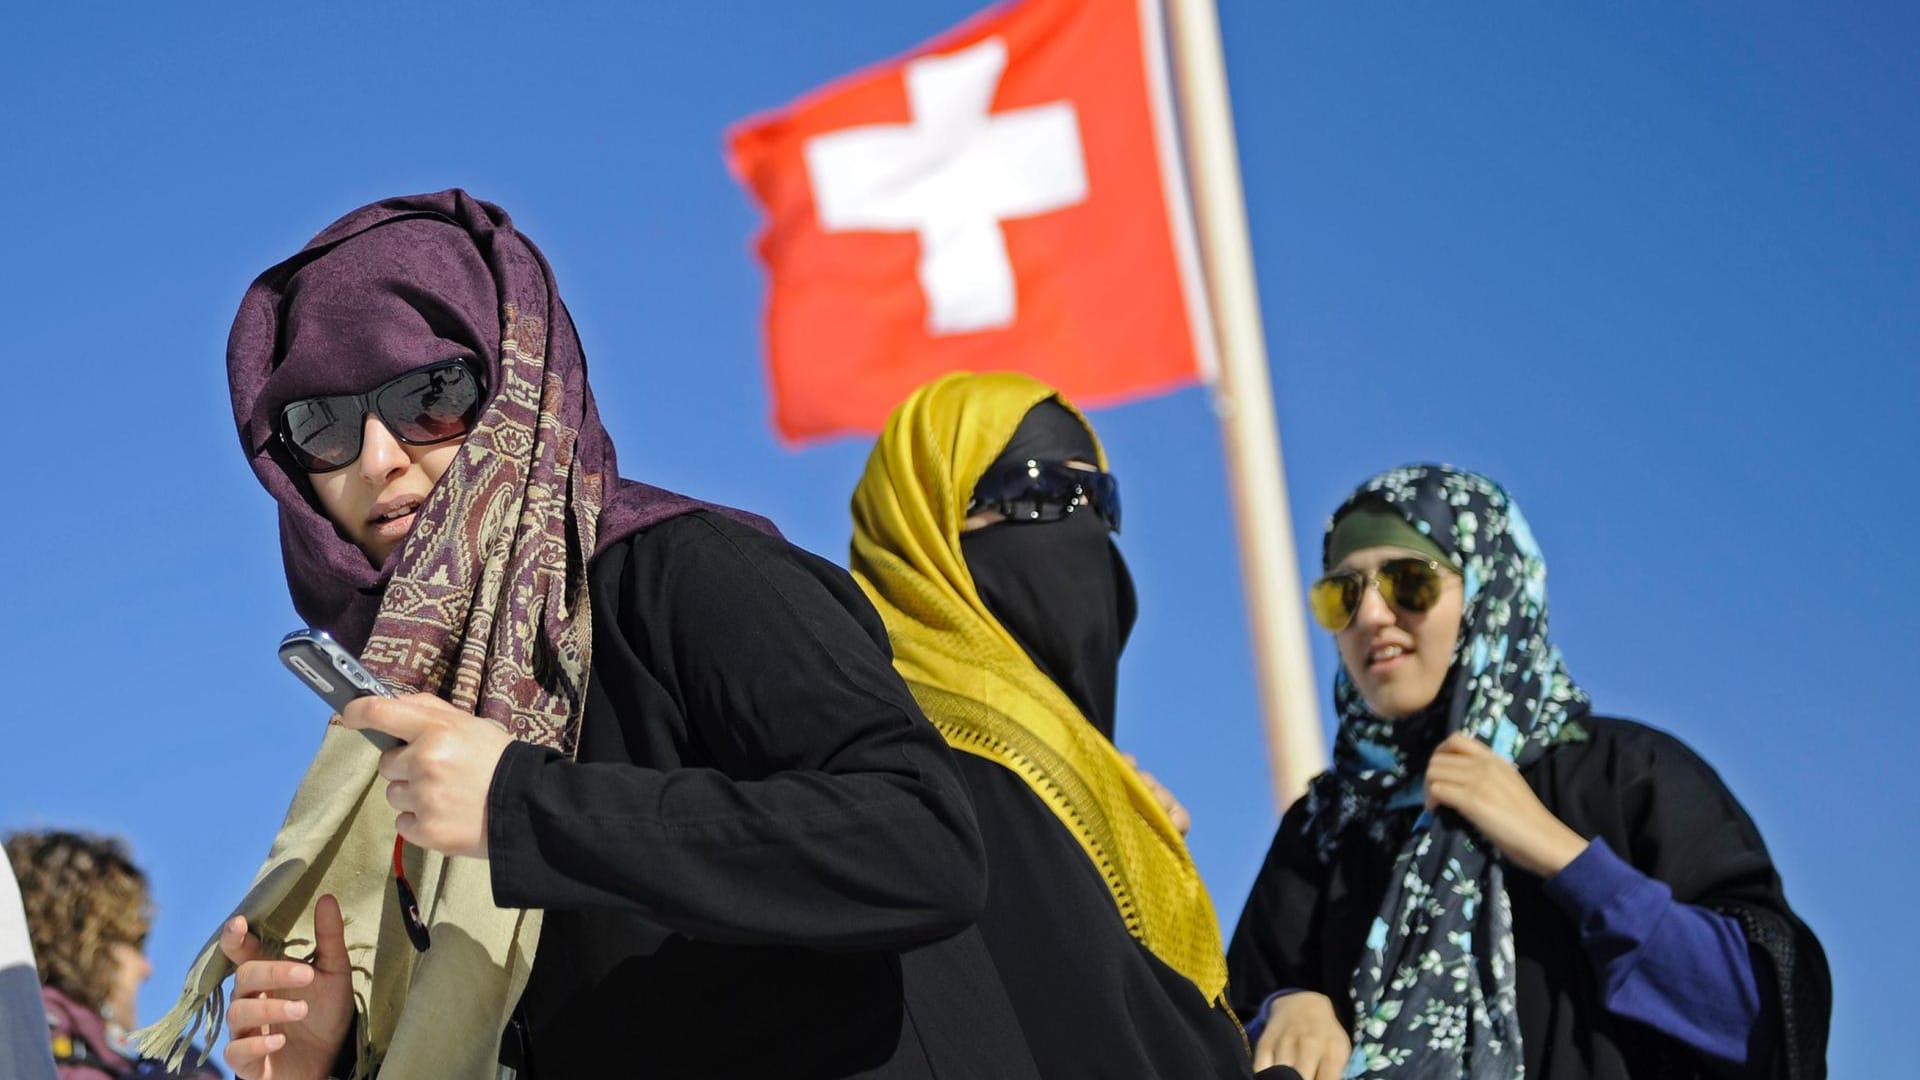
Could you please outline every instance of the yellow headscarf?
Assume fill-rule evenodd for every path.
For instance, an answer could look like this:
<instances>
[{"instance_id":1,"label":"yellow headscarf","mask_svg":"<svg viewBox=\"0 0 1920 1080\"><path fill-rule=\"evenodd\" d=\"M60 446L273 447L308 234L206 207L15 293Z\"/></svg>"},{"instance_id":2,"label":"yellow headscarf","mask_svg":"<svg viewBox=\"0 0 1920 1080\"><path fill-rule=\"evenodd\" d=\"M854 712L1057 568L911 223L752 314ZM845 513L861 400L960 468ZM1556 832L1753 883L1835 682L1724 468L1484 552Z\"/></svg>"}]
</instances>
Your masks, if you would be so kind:
<instances>
[{"instance_id":1,"label":"yellow headscarf","mask_svg":"<svg viewBox=\"0 0 1920 1080\"><path fill-rule=\"evenodd\" d=\"M1070 831L1104 879L1129 932L1164 962L1193 982L1209 1002L1222 1002L1227 971L1214 909L1181 835L1138 775L1056 684L1040 670L982 600L962 553L959 536L972 491L1034 404L1059 397L1052 388L1022 374L959 374L943 377L917 390L887 421L853 497L852 573L885 620L900 672L928 717L955 749L997 762L1021 777Z\"/></svg>"}]
</instances>

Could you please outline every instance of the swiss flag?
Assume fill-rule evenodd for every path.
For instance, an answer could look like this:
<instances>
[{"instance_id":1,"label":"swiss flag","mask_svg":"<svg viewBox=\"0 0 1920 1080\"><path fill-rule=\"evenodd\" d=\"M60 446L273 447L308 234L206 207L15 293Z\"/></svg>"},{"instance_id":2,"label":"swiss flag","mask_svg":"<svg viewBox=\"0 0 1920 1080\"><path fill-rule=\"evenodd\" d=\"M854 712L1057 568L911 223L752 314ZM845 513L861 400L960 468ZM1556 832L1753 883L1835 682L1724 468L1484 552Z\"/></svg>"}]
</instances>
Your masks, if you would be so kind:
<instances>
[{"instance_id":1,"label":"swiss flag","mask_svg":"<svg viewBox=\"0 0 1920 1080\"><path fill-rule=\"evenodd\" d=\"M1024 0L989 11L903 57L831 84L777 113L743 123L730 135L731 165L770 218L758 246L772 276L767 325L777 427L790 440L876 429L913 388L952 370L1022 370L1049 381L1077 402L1093 405L1159 392L1212 375L1213 348L1169 94L1159 0Z\"/></svg>"}]
</instances>

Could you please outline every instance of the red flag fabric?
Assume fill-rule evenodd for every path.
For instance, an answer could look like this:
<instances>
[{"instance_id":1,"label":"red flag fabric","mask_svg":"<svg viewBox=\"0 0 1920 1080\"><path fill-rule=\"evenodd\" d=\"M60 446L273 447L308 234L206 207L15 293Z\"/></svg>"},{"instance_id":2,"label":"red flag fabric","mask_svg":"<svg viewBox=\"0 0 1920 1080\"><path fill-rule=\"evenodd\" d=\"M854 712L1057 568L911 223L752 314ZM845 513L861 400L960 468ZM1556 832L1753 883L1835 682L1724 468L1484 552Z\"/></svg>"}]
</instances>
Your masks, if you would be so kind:
<instances>
[{"instance_id":1,"label":"red flag fabric","mask_svg":"<svg viewBox=\"0 0 1920 1080\"><path fill-rule=\"evenodd\" d=\"M905 56L840 80L778 112L742 123L730 135L730 166L768 214L758 247L771 276L767 331L776 426L789 441L880 428L889 412L918 385L953 370L1020 370L1048 381L1079 403L1097 405L1160 392L1212 375L1213 349L1169 95L1159 0L1024 0L990 10Z\"/></svg>"}]
</instances>

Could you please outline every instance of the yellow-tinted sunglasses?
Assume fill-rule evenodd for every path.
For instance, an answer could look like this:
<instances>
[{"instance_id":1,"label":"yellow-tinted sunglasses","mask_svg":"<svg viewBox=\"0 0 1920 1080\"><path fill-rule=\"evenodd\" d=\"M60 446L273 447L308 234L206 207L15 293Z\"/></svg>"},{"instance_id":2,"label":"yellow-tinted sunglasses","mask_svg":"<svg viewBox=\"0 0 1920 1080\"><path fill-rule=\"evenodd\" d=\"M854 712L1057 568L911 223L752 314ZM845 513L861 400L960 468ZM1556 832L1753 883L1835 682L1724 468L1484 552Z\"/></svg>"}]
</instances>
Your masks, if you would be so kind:
<instances>
[{"instance_id":1,"label":"yellow-tinted sunglasses","mask_svg":"<svg viewBox=\"0 0 1920 1080\"><path fill-rule=\"evenodd\" d=\"M1328 573L1313 584L1309 591L1309 603L1316 621L1324 628L1336 633L1346 628L1354 617L1370 582L1375 583L1384 599L1390 604L1405 611L1418 613L1430 610L1439 599L1449 567L1437 560L1414 557L1388 559L1373 571L1344 570Z\"/></svg>"}]
</instances>

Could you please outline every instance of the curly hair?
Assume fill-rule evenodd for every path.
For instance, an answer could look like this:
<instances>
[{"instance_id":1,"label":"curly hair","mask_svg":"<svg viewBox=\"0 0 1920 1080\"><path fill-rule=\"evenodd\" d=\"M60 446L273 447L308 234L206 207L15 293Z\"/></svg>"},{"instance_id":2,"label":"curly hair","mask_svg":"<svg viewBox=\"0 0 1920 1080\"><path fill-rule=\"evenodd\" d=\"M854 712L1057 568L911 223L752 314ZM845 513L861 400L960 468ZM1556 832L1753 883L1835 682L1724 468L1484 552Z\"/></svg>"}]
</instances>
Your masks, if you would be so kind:
<instances>
[{"instance_id":1,"label":"curly hair","mask_svg":"<svg viewBox=\"0 0 1920 1080\"><path fill-rule=\"evenodd\" d=\"M122 841L61 831L24 831L9 835L4 844L19 884L40 980L89 1008L102 1010L112 992L117 966L112 944L124 943L142 947L151 921L151 905L146 876L133 864Z\"/></svg>"}]
</instances>

